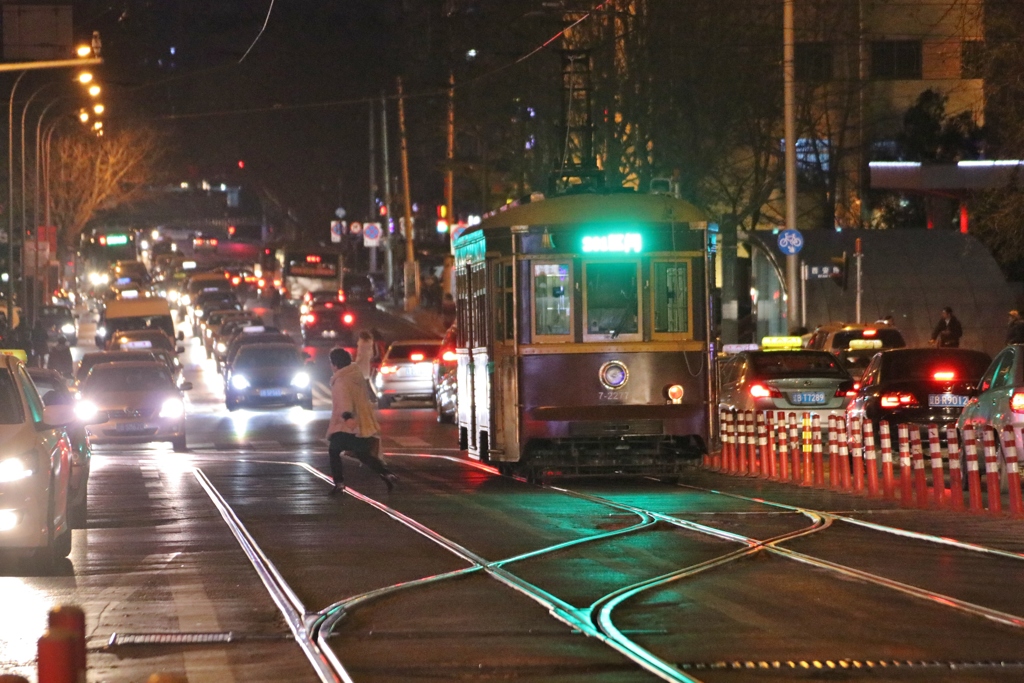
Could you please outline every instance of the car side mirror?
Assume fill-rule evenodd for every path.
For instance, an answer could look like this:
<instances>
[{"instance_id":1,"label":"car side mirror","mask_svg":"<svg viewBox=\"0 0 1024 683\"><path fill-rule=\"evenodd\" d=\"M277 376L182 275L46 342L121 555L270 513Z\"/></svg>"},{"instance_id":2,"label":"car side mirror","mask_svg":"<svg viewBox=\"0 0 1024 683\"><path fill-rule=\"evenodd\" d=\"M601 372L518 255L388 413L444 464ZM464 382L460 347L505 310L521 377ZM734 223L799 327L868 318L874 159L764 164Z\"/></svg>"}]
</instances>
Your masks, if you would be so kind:
<instances>
[{"instance_id":1,"label":"car side mirror","mask_svg":"<svg viewBox=\"0 0 1024 683\"><path fill-rule=\"evenodd\" d=\"M180 385L180 389L183 391L189 391L193 389L193 383L189 381L185 381Z\"/></svg>"},{"instance_id":2,"label":"car side mirror","mask_svg":"<svg viewBox=\"0 0 1024 683\"><path fill-rule=\"evenodd\" d=\"M179 341L184 341L184 332L182 331L178 331L176 336L176 340Z\"/></svg>"},{"instance_id":3,"label":"car side mirror","mask_svg":"<svg viewBox=\"0 0 1024 683\"><path fill-rule=\"evenodd\" d=\"M75 422L77 418L74 409L73 405L64 404L60 405L44 406L42 420L42 424L47 427L55 427L53 428L65 427Z\"/></svg>"},{"instance_id":4,"label":"car side mirror","mask_svg":"<svg viewBox=\"0 0 1024 683\"><path fill-rule=\"evenodd\" d=\"M63 405L73 405L74 400L70 395L56 391L49 391L43 398L44 407Z\"/></svg>"}]
</instances>

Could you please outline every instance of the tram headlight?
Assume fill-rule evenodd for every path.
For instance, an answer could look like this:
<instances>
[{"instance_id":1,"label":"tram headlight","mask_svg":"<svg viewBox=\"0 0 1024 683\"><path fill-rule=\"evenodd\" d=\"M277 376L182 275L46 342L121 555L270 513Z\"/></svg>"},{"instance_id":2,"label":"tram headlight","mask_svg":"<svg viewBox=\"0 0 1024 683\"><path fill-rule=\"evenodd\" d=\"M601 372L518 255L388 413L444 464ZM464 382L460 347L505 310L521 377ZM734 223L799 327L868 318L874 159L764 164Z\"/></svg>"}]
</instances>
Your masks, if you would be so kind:
<instances>
[{"instance_id":1,"label":"tram headlight","mask_svg":"<svg viewBox=\"0 0 1024 683\"><path fill-rule=\"evenodd\" d=\"M614 390L620 389L627 383L629 376L628 369L625 364L617 360L607 362L600 367L599 374L599 378L601 382L606 388Z\"/></svg>"},{"instance_id":2,"label":"tram headlight","mask_svg":"<svg viewBox=\"0 0 1024 683\"><path fill-rule=\"evenodd\" d=\"M676 384L665 387L664 393L665 397L673 404L681 404L684 394L684 389L681 385Z\"/></svg>"}]
</instances>

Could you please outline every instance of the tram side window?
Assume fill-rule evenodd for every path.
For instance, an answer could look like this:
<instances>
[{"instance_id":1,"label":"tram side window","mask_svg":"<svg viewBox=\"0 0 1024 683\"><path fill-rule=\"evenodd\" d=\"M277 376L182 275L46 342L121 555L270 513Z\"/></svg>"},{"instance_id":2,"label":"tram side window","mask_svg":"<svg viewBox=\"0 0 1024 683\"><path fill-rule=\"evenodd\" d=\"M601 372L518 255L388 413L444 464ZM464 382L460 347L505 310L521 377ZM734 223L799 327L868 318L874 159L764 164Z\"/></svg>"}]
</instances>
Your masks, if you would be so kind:
<instances>
[{"instance_id":1,"label":"tram side window","mask_svg":"<svg viewBox=\"0 0 1024 683\"><path fill-rule=\"evenodd\" d=\"M639 314L638 261L629 262L589 263L585 264L586 318L586 335L603 335L614 338L639 334Z\"/></svg>"},{"instance_id":2,"label":"tram side window","mask_svg":"<svg viewBox=\"0 0 1024 683\"><path fill-rule=\"evenodd\" d=\"M571 324L572 282L570 263L534 263L533 268L534 302L535 312L535 335L540 336L568 336L572 333Z\"/></svg>"},{"instance_id":3,"label":"tram side window","mask_svg":"<svg viewBox=\"0 0 1024 683\"><path fill-rule=\"evenodd\" d=\"M685 334L690 332L689 279L689 264L685 262L653 262L654 279L654 322L653 329L654 333L665 333Z\"/></svg>"}]
</instances>

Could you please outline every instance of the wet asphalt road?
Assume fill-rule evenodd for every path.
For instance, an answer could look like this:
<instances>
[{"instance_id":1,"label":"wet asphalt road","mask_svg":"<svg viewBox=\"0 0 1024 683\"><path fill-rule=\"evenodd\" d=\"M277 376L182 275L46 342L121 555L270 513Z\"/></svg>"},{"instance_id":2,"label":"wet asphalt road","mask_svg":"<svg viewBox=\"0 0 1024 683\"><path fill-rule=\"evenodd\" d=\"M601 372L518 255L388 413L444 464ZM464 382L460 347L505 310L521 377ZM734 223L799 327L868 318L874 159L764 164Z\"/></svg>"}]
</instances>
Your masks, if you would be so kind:
<instances>
[{"instance_id":1,"label":"wet asphalt road","mask_svg":"<svg viewBox=\"0 0 1024 683\"><path fill-rule=\"evenodd\" d=\"M401 480L393 493L356 461L345 461L350 494L329 499L323 440L327 404L318 399L315 409L228 413L223 407L222 380L192 340L182 361L195 388L189 395L189 454L174 454L167 445L97 449L90 489L88 527L74 532L72 555L58 570L41 574L22 564L0 570L0 671L33 677L34 648L50 605L78 603L87 613L90 681L141 681L158 671L196 681L318 681L313 660L333 662L336 674L357 681L529 680L533 681L762 680L983 681L1024 679L1024 555L1022 521L898 509L884 502L693 471L677 487L655 481L561 482L561 488L542 488L504 477L466 460L455 448L455 427L438 424L429 405L411 405L380 411L389 463ZM1002 551L1002 556L893 535L888 527L959 539ZM381 312L367 312L377 328L394 337L422 336L421 330ZM294 632L297 621L323 636L320 657ZM228 643L192 644L170 640L229 639ZM327 371L321 354L315 356L319 381ZM855 520L868 520L883 528L860 527Z\"/></svg>"}]
</instances>

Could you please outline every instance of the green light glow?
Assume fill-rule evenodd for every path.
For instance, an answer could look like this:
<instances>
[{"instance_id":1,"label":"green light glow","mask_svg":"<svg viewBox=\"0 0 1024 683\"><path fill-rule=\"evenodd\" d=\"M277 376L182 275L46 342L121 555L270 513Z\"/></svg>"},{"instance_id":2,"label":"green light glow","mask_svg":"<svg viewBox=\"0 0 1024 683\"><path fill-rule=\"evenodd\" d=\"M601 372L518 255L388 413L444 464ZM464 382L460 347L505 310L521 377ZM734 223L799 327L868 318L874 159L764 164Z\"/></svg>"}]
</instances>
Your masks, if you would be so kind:
<instances>
[{"instance_id":1,"label":"green light glow","mask_svg":"<svg viewBox=\"0 0 1024 683\"><path fill-rule=\"evenodd\" d=\"M107 246L120 246L128 244L128 236L123 234L108 234L106 240Z\"/></svg>"},{"instance_id":2,"label":"green light glow","mask_svg":"<svg viewBox=\"0 0 1024 683\"><path fill-rule=\"evenodd\" d=\"M638 233L613 233L608 235L596 236L584 236L582 242L582 252L587 253L640 253L642 249L642 236Z\"/></svg>"}]
</instances>

